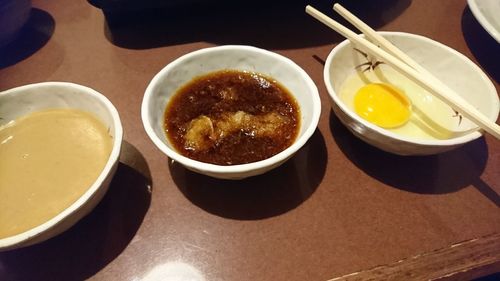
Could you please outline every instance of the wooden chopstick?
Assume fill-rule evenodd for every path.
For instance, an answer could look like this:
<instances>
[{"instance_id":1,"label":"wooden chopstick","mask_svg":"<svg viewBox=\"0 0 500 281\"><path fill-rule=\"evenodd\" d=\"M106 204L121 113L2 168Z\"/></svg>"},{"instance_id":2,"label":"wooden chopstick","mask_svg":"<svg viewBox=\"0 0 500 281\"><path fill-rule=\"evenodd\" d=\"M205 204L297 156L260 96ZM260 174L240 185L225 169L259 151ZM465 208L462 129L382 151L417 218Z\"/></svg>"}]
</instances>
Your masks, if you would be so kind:
<instances>
[{"instance_id":1,"label":"wooden chopstick","mask_svg":"<svg viewBox=\"0 0 500 281\"><path fill-rule=\"evenodd\" d=\"M359 29L362 33L374 43L378 43L378 46L399 59L404 62L411 67L418 71L422 73L428 74L432 76L428 71L399 49L364 22L342 6L341 4L337 3L333 5L333 9L354 26Z\"/></svg>"},{"instance_id":2,"label":"wooden chopstick","mask_svg":"<svg viewBox=\"0 0 500 281\"><path fill-rule=\"evenodd\" d=\"M376 43L379 47L391 54L419 72L428 76L428 78L434 80L435 83L439 83L442 87L446 87L448 92L454 92L447 85L442 82L426 69L416 62L409 56L399 49L364 22L342 6L341 4L335 3L332 8L345 19L363 33L366 37L370 39L372 43Z\"/></svg>"},{"instance_id":3,"label":"wooden chopstick","mask_svg":"<svg viewBox=\"0 0 500 281\"><path fill-rule=\"evenodd\" d=\"M500 127L466 101L460 96L446 86L435 78L431 77L429 73L424 68L423 72L420 72L423 67L417 65L420 71L412 67L419 64L415 62L404 62L393 55L387 52L355 33L341 24L330 18L308 4L306 7L306 12L324 24L333 29L348 39L354 44L368 53L382 59L387 64L391 66L403 74L408 78L450 106L455 110L498 139L500 139ZM411 67L409 64L413 64Z\"/></svg>"}]
</instances>

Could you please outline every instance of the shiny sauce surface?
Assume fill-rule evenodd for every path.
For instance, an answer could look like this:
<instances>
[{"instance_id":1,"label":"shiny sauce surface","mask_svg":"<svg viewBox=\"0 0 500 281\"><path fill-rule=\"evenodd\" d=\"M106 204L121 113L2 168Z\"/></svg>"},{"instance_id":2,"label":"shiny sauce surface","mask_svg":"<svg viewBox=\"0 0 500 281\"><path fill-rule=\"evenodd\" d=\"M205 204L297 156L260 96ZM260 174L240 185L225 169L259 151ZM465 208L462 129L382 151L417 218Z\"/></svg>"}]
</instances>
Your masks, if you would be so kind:
<instances>
[{"instance_id":1,"label":"shiny sauce surface","mask_svg":"<svg viewBox=\"0 0 500 281\"><path fill-rule=\"evenodd\" d=\"M295 99L287 89L273 79L257 73L232 70L225 70L215 72L196 78L179 89L167 106L165 111L164 120L165 131L168 138L178 152L187 157L203 162L221 165L231 165L242 164L259 161L270 157L282 151L291 145L297 137L300 126L300 109Z\"/></svg>"},{"instance_id":2,"label":"shiny sauce surface","mask_svg":"<svg viewBox=\"0 0 500 281\"><path fill-rule=\"evenodd\" d=\"M112 137L108 134L108 129L102 122L92 115L86 112L70 109L51 109L32 113L0 126L0 239L21 233L37 226L53 218L72 204L85 193L98 177L107 162L112 149Z\"/></svg>"}]
</instances>

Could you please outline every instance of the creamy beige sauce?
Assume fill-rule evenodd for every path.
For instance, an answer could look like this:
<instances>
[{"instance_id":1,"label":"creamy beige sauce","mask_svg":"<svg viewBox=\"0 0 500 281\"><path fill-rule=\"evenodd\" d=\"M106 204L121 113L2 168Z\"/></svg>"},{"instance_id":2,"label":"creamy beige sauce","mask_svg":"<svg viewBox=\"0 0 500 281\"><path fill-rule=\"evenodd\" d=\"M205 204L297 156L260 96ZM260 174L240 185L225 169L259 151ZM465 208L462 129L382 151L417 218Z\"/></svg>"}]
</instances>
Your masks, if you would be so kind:
<instances>
[{"instance_id":1,"label":"creamy beige sauce","mask_svg":"<svg viewBox=\"0 0 500 281\"><path fill-rule=\"evenodd\" d=\"M39 225L51 219L75 202L92 184L96 179L105 165L112 149L112 138L108 132L108 128L91 114L82 111L70 109L52 109L29 114L0 127L0 239L21 233Z\"/></svg>"}]
</instances>

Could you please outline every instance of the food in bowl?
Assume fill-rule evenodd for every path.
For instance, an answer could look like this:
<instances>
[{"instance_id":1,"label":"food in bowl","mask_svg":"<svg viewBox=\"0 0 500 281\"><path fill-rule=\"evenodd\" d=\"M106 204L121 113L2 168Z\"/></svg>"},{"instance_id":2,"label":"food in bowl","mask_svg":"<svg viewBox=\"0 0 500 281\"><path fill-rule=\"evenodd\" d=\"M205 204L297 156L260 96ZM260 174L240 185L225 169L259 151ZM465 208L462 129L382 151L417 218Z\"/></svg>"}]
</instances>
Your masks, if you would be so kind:
<instances>
[{"instance_id":1,"label":"food in bowl","mask_svg":"<svg viewBox=\"0 0 500 281\"><path fill-rule=\"evenodd\" d=\"M378 126L402 136L431 140L448 139L453 135L453 128L463 119L452 108L388 65L380 64L377 67L354 71L342 84L339 91L340 99L352 110L362 118Z\"/></svg>"},{"instance_id":2,"label":"food in bowl","mask_svg":"<svg viewBox=\"0 0 500 281\"><path fill-rule=\"evenodd\" d=\"M216 178L236 180L262 174L279 166L289 159L303 146L316 130L321 111L321 103L316 85L303 69L291 60L283 56L273 52L251 46L231 45L225 45L197 50L179 57L167 65L157 74L153 78L145 91L141 111L141 115L145 130L154 144L174 162L179 164L192 171ZM194 160L179 153L172 142L166 137L164 123L165 109L179 88L196 78L211 73L225 70L232 70L259 74L277 81L293 96L300 110L297 133L294 141L284 150L268 158L261 160L244 164L220 165ZM237 117L246 117L240 113Z\"/></svg>"},{"instance_id":3,"label":"food in bowl","mask_svg":"<svg viewBox=\"0 0 500 281\"><path fill-rule=\"evenodd\" d=\"M0 239L19 234L44 223L54 217L73 203L88 189L97 178L107 162L113 146L112 139L103 123L90 113L84 111L71 109L50 109L31 113L16 119L0 127Z\"/></svg>"},{"instance_id":4,"label":"food in bowl","mask_svg":"<svg viewBox=\"0 0 500 281\"><path fill-rule=\"evenodd\" d=\"M466 118L462 118L448 107L432 105L442 109L429 110L428 114L433 117L433 121L446 129L442 131L433 129L432 133L425 132L427 136L412 131L407 134L397 133L389 129L378 126L359 116L343 99L341 93L341 88L344 82L353 74L353 70L360 65L365 65L372 68L385 67L385 64L378 62L376 58L360 53L349 40L345 40L333 48L325 62L324 71L324 82L329 94L333 112L338 118L355 136L376 147L388 152L400 155L431 155L451 150L482 136L478 126ZM500 110L499 97L493 84L484 72L466 56L447 46L428 38L418 35L400 32L377 32L380 34L426 69L487 117L495 123ZM414 112L419 109L418 100L412 108ZM427 105L423 101L421 106L425 109ZM382 76L382 82L387 83L386 79ZM438 112L444 115L432 116Z\"/></svg>"},{"instance_id":5,"label":"food in bowl","mask_svg":"<svg viewBox=\"0 0 500 281\"><path fill-rule=\"evenodd\" d=\"M378 82L380 83L371 83L363 85L357 90L355 95L350 98L344 95L347 101L353 103L353 109L359 116L372 123L384 128L393 128L402 126L407 123L411 112L411 103L402 90L390 84ZM352 93L353 91L349 90L344 93Z\"/></svg>"},{"instance_id":6,"label":"food in bowl","mask_svg":"<svg viewBox=\"0 0 500 281\"><path fill-rule=\"evenodd\" d=\"M57 184L71 186L75 177L88 177L87 186L75 191L79 194L71 194L65 207L59 206L60 210L38 220L34 227L26 226L26 230L15 230L16 234L0 237L0 251L24 247L44 241L68 229L91 211L103 198L116 171L120 154L123 132L118 112L111 102L103 95L92 89L78 84L63 82L42 82L18 87L0 92L0 125L4 128L1 134L5 134L4 129L11 130L16 126L27 121L36 123L36 128L29 128L18 133L13 137L2 138L1 165L0 174L17 167L8 167L14 164L16 160L6 162L4 156L13 153L2 150L18 141L23 139L23 135L30 131L44 140L34 140L21 141L23 155L17 155L17 161L24 165L36 159L35 155L24 155L37 152L49 154L42 162L41 175L32 181L21 176L14 177L12 185L5 188L10 189L14 186L26 188L27 196L31 196L32 185L39 185L42 178L53 176L53 184L47 184L47 188L53 190ZM63 196L61 193L69 190L51 192L39 189L33 198L21 198L28 201L42 199L48 201L44 202L45 209L52 209L55 207L45 203ZM81 151L71 155L78 159L70 159L56 170L50 168L55 166L52 161L70 156L60 153L72 146ZM30 213L25 216L26 221L12 221L10 217L6 222L25 224L40 215L40 206L30 205L34 208L26 206L25 210ZM48 151L47 146L49 141L61 142L65 137L78 143L61 143L53 154ZM87 165L82 162L91 155L82 155L77 153L98 149L102 149L100 153L93 151L99 157ZM0 216L10 214L11 210L4 209L9 202L2 201ZM2 187L0 197L4 197L5 191L12 195L13 190L6 190ZM76 135L61 135L67 129ZM9 172L7 178L2 174L1 182L13 175ZM42 119L50 124L39 124ZM78 139L84 135L85 143ZM24 206L11 206L17 210ZM67 125L80 127L68 129ZM93 175L83 176L87 171ZM4 228L2 216L0 227ZM16 165L19 170L30 167L20 167ZM99 139L103 142L96 147ZM16 192L13 196L23 196ZM107 142L111 142L111 151ZM78 147L79 144L90 147ZM22 214L13 214L19 218ZM62 172L70 173L69 177ZM41 210L49 213L51 210ZM74 165L74 162L83 161Z\"/></svg>"},{"instance_id":7,"label":"food in bowl","mask_svg":"<svg viewBox=\"0 0 500 281\"><path fill-rule=\"evenodd\" d=\"M236 165L259 161L270 157L282 151L288 147L295 141L300 125L300 110L295 98L278 81L260 74L252 72L232 70L223 70L210 73L196 78L180 88L168 104L165 111L165 129L168 138L177 150L185 156L200 161L220 165Z\"/></svg>"}]
</instances>

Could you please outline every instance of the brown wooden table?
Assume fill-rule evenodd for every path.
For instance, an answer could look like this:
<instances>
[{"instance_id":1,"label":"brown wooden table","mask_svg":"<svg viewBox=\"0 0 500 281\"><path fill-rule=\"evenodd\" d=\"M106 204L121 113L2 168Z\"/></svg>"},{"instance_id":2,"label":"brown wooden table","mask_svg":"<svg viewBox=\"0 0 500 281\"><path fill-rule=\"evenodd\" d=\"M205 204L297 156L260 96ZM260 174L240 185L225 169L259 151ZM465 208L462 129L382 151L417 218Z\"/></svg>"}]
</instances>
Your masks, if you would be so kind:
<instances>
[{"instance_id":1,"label":"brown wooden table","mask_svg":"<svg viewBox=\"0 0 500 281\"><path fill-rule=\"evenodd\" d=\"M217 3L128 13L107 13L109 23L102 12L85 1L41 1L35 1L31 19L20 37L11 45L1 50L0 90L42 81L69 81L92 87L107 96L115 105L120 113L125 133L125 141L121 163L107 195L94 211L65 233L41 244L0 254L0 280L257 280L364 280L368 279L419 280L427 279L460 280L477 278L500 271L500 141L487 136L448 153L424 157L401 157L385 153L362 142L349 133L331 111L322 77L323 63L331 49L343 39L304 13L305 1L288 1L284 4L268 3L255 4L249 3L226 6ZM306 70L319 87L323 108L318 129L308 144L283 166L261 176L240 181L222 181L195 174L170 161L149 140L142 126L140 108L144 91L150 80L161 68L179 56L204 47L225 44L246 44L268 49L289 57ZM469 57L483 68L500 92L500 45L485 32L472 15L464 0L415 1L389 1L385 0L362 5L343 0L346 6L379 30L402 31L424 35L448 45ZM310 1L324 12L335 17L328 1Z\"/></svg>"}]
</instances>

